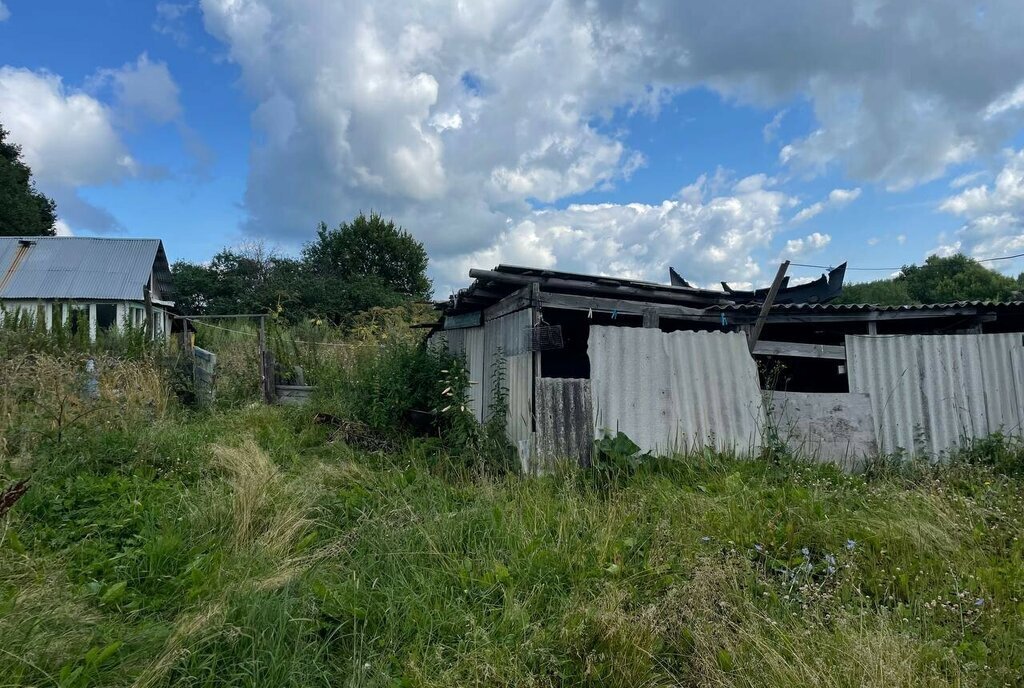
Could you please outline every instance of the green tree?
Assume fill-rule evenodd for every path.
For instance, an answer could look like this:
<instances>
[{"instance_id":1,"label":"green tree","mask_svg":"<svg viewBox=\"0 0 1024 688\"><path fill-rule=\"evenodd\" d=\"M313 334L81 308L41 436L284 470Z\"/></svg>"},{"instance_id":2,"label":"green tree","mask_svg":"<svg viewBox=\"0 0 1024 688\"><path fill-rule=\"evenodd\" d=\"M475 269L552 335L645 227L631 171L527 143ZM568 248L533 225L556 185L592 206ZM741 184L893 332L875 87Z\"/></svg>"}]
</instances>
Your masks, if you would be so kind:
<instances>
[{"instance_id":1,"label":"green tree","mask_svg":"<svg viewBox=\"0 0 1024 688\"><path fill-rule=\"evenodd\" d=\"M238 249L225 249L217 253L208 264L192 263L183 261L175 263L172 269L174 277L176 305L183 314L229 314L283 312L303 314L301 278L302 266L298 261L277 255L258 242Z\"/></svg>"},{"instance_id":2,"label":"green tree","mask_svg":"<svg viewBox=\"0 0 1024 688\"><path fill-rule=\"evenodd\" d=\"M316 238L302 249L302 262L307 272L303 284L306 294L304 300L311 313L338 322L349 322L354 314L376 307L392 307L411 300L424 300L431 296L431 284L426 275L428 257L423 245L392 220L384 220L378 213L360 214L350 222L342 223L335 229L329 229L324 222L319 225Z\"/></svg>"},{"instance_id":3,"label":"green tree","mask_svg":"<svg viewBox=\"0 0 1024 688\"><path fill-rule=\"evenodd\" d=\"M367 282L369 288L381 288L408 299L427 299L431 292L431 284L426 275L428 257L422 244L392 220L384 220L377 212L367 215L360 213L353 221L340 224L337 229L329 229L324 222L319 225L316 239L303 248L303 261L313 273L332 277L347 282Z\"/></svg>"},{"instance_id":4,"label":"green tree","mask_svg":"<svg viewBox=\"0 0 1024 688\"><path fill-rule=\"evenodd\" d=\"M850 285L846 286L837 303L868 303L884 305L935 303L976 300L1009 300L1017 298L1024 285L1024 275L1015 279L990 269L961 253L947 257L930 256L923 265L906 265L895 278Z\"/></svg>"},{"instance_id":5,"label":"green tree","mask_svg":"<svg viewBox=\"0 0 1024 688\"><path fill-rule=\"evenodd\" d=\"M0 236L51 236L55 234L56 213L55 204L50 198L37 191L31 178L31 169L21 160L21 150L19 146L6 140L9 133L0 124Z\"/></svg>"},{"instance_id":6,"label":"green tree","mask_svg":"<svg viewBox=\"0 0 1024 688\"><path fill-rule=\"evenodd\" d=\"M281 257L256 244L240 249L223 249L207 264L180 262L173 266L177 305L186 314L279 313L289 321L323 318L339 324L352 324L357 314L376 308L389 308L430 297L431 284L426 275L427 255L421 243L392 221L386 221L377 214L361 215L333 230L321 222L315 240L305 245L300 261Z\"/></svg>"}]
</instances>

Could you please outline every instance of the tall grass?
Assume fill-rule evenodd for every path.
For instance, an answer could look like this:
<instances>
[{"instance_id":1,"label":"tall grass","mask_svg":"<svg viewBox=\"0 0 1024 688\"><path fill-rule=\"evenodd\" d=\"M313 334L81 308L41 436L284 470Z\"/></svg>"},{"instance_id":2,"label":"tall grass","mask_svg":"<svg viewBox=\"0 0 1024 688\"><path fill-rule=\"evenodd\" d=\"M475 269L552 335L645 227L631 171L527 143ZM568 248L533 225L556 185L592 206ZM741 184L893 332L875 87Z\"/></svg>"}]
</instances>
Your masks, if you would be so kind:
<instances>
[{"instance_id":1,"label":"tall grass","mask_svg":"<svg viewBox=\"0 0 1024 688\"><path fill-rule=\"evenodd\" d=\"M1023 678L1021 480L974 457L947 465L857 476L795 461L757 462L706 452L645 463L610 489L599 489L575 470L535 479L444 471L420 452L421 441L392 453L364 452L335 439L303 410L252 407L156 421L127 437L115 428L100 430L101 439L72 438L77 452L115 447L117 460L46 464L0 529L0 685L100 685L310 686L315 685L683 685L762 686L1017 685ZM10 465L1 479L19 475Z\"/></svg>"},{"instance_id":2,"label":"tall grass","mask_svg":"<svg viewBox=\"0 0 1024 688\"><path fill-rule=\"evenodd\" d=\"M415 335L396 332L349 358L325 352L314 366L319 393L310 408L265 407L239 398L200 412L178 411L156 358L39 349L1 363L13 384L0 389L0 486L31 475L30 489L0 521L0 685L115 686L556 686L795 686L1021 685L1024 681L1024 450L1018 441L996 437L977 442L945 465L876 463L858 476L777 453L768 460L743 460L709 450L636 462L612 477L562 464L550 475L527 480L499 467L488 433L502 425L499 413L490 429L472 424L465 409L466 378L457 362L422 347ZM225 357L238 333L208 334L202 342ZM429 428L415 428L406 415L421 406L434 411ZM95 361L98 389L83 375L86 357ZM65 404L64 421L42 410ZM354 334L321 333L351 343Z\"/></svg>"}]
</instances>

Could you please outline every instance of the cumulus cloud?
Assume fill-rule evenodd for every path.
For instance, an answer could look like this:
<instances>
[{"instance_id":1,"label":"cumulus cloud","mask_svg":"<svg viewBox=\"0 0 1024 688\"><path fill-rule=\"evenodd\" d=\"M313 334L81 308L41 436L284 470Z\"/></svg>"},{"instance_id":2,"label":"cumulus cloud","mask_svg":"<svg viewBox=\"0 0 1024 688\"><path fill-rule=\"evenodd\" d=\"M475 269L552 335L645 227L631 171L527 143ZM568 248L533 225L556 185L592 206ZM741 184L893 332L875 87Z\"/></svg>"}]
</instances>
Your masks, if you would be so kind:
<instances>
[{"instance_id":1,"label":"cumulus cloud","mask_svg":"<svg viewBox=\"0 0 1024 688\"><path fill-rule=\"evenodd\" d=\"M976 257L982 258L995 257L1024 251L1024 149L1006 152L1003 166L992 183L965 188L959 193L946 198L940 205L940 210L964 218L964 223L958 231L956 240L946 244L938 249L947 252L952 246L954 250L963 250Z\"/></svg>"},{"instance_id":2,"label":"cumulus cloud","mask_svg":"<svg viewBox=\"0 0 1024 688\"><path fill-rule=\"evenodd\" d=\"M119 114L127 120L127 124L135 126L138 118L161 124L177 120L181 117L182 109L179 100L179 89L165 62L152 62L144 52L135 62L128 63L117 69L101 69L90 81L91 89L98 90L108 87L112 89Z\"/></svg>"},{"instance_id":3,"label":"cumulus cloud","mask_svg":"<svg viewBox=\"0 0 1024 688\"><path fill-rule=\"evenodd\" d=\"M507 263L611 275L666 282L670 265L676 267L691 282L711 286L723 280L747 285L763 278L756 254L768 247L782 222L782 215L796 200L773 188L766 176L758 175L737 181L721 195L713 192L711 180L704 176L680 192L677 197L657 204L574 204L564 209L536 211L519 221L510 223L491 246L468 254L441 259L438 264L442 274L452 276L457 287L463 281L469 268Z\"/></svg>"},{"instance_id":4,"label":"cumulus cloud","mask_svg":"<svg viewBox=\"0 0 1024 688\"><path fill-rule=\"evenodd\" d=\"M831 209L842 208L855 200L861 195L861 188L847 189L838 188L831 191L826 199L815 203L800 210L793 218L793 223L802 223L817 216L827 209Z\"/></svg>"},{"instance_id":5,"label":"cumulus cloud","mask_svg":"<svg viewBox=\"0 0 1024 688\"><path fill-rule=\"evenodd\" d=\"M423 238L437 265L509 251L516 228L525 233L533 222L545 247L549 214L534 213L533 203L561 203L572 195L617 184L644 160L603 123L612 111L657 113L668 96L693 87L708 87L731 101L778 109L802 98L812 105L817 124L804 137L780 143L780 159L794 170L811 174L839 165L850 177L900 189L940 176L949 167L999 147L1023 120L1015 93L1024 61L1024 16L1014 0L994 0L982 12L959 0L785 2L781 5L740 2L684 3L662 0L510 0L497 3L397 3L384 10L368 0L339 3L296 3L283 0L200 0L206 29L224 44L254 105L252 121L257 131L245 200L248 232L295 243L320 219L335 221L371 207L394 216ZM801 211L802 221L848 200L830 198ZM164 3L161 16L173 21L188 9ZM764 129L765 140L777 139L782 111ZM534 238L524 233L521 244L529 247Z\"/></svg>"},{"instance_id":6,"label":"cumulus cloud","mask_svg":"<svg viewBox=\"0 0 1024 688\"><path fill-rule=\"evenodd\" d=\"M788 240L785 245L782 252L782 259L799 259L824 249L831 241L831 235L815 232L805 237Z\"/></svg>"},{"instance_id":7,"label":"cumulus cloud","mask_svg":"<svg viewBox=\"0 0 1024 688\"><path fill-rule=\"evenodd\" d=\"M0 68L0 113L13 141L18 143L39 187L56 201L61 220L60 230L85 229L101 232L123 230L121 224L110 212L87 201L78 192L79 188L113 184L152 172L134 157L122 137L122 130L129 118L135 116L159 122L181 114L177 102L177 88L164 65L152 63L144 54L138 61L117 70L100 71L89 82L87 91L68 87L59 75L5 66ZM113 106L101 100L95 90L108 85L114 90Z\"/></svg>"},{"instance_id":8,"label":"cumulus cloud","mask_svg":"<svg viewBox=\"0 0 1024 688\"><path fill-rule=\"evenodd\" d=\"M23 153L37 180L44 185L55 184L73 187L114 182L137 173L138 166L121 140L112 123L112 113L109 107L87 94L67 89L58 75L2 66L0 70L0 109L4 114L4 124L11 132L13 140L21 145Z\"/></svg>"}]
</instances>

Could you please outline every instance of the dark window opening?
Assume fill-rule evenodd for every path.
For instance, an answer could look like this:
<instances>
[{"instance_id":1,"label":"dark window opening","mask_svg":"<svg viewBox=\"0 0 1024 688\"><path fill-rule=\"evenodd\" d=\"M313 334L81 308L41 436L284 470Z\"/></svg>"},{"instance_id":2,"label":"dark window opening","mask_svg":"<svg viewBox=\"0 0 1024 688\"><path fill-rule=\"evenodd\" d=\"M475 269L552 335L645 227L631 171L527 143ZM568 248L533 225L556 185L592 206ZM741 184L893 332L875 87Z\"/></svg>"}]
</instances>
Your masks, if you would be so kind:
<instances>
[{"instance_id":1,"label":"dark window opening","mask_svg":"<svg viewBox=\"0 0 1024 688\"><path fill-rule=\"evenodd\" d=\"M590 378L590 363L588 353L589 329L591 325L602 325L632 327L642 327L642 317L637 315L618 314L602 311L595 311L589 315L587 311L580 311L545 308L542 313L545 324L561 326L563 348L541 351L541 376L549 378Z\"/></svg>"},{"instance_id":2,"label":"dark window opening","mask_svg":"<svg viewBox=\"0 0 1024 688\"><path fill-rule=\"evenodd\" d=\"M74 335L88 330L88 319L89 315L86 307L73 305L64 307L68 309L68 328L71 334Z\"/></svg>"},{"instance_id":3,"label":"dark window opening","mask_svg":"<svg viewBox=\"0 0 1024 688\"><path fill-rule=\"evenodd\" d=\"M841 393L850 392L845 360L802 357L757 355L755 357L762 390L798 392Z\"/></svg>"},{"instance_id":4,"label":"dark window opening","mask_svg":"<svg viewBox=\"0 0 1024 688\"><path fill-rule=\"evenodd\" d=\"M106 330L115 326L117 314L117 309L115 304L95 304L97 330Z\"/></svg>"}]
</instances>

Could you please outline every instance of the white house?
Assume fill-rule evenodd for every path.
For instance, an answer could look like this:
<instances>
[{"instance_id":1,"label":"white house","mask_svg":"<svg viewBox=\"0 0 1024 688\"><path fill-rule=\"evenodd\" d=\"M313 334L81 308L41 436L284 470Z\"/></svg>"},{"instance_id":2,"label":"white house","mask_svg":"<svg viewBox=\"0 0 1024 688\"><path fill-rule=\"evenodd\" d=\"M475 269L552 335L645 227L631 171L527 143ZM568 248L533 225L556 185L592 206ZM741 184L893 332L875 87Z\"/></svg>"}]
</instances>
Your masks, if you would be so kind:
<instances>
[{"instance_id":1,"label":"white house","mask_svg":"<svg viewBox=\"0 0 1024 688\"><path fill-rule=\"evenodd\" d=\"M171 330L171 275L167 258L161 241L156 239L61 237L0 237L0 318L16 309L35 318L41 318L49 330L56 320L67 324L73 312L78 312L77 323L87 322L90 340L95 341L98 330L128 326L141 327L147 325L147 312L152 319L151 330L154 338L168 338Z\"/></svg>"}]
</instances>

